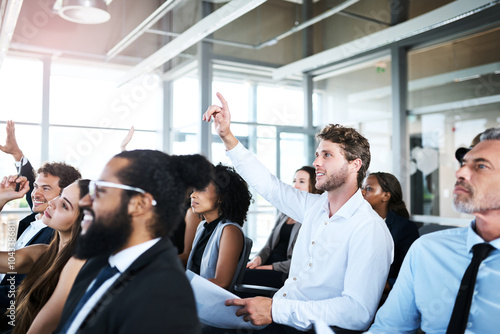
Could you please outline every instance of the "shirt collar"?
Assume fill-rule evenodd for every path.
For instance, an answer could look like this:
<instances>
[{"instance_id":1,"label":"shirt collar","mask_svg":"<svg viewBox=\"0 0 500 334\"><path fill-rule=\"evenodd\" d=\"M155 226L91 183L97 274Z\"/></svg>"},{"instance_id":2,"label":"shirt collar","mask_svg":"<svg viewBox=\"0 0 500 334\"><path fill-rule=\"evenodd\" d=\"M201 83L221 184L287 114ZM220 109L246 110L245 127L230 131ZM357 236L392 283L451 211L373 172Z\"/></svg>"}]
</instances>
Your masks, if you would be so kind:
<instances>
[{"instance_id":1,"label":"shirt collar","mask_svg":"<svg viewBox=\"0 0 500 334\"><path fill-rule=\"evenodd\" d=\"M33 228L38 229L40 229L46 227L47 225L43 223L42 219L36 219L36 220L31 222L30 224Z\"/></svg>"},{"instance_id":2,"label":"shirt collar","mask_svg":"<svg viewBox=\"0 0 500 334\"><path fill-rule=\"evenodd\" d=\"M348 220L354 213L364 200L364 198L362 195L361 189L358 189L355 193L331 218L338 217L342 217ZM329 215L329 207L328 196L325 196L325 202L323 205L323 210Z\"/></svg>"},{"instance_id":3,"label":"shirt collar","mask_svg":"<svg viewBox=\"0 0 500 334\"><path fill-rule=\"evenodd\" d=\"M485 243L484 239L483 239L476 233L475 228L476 222L474 221L476 220L472 221L468 228L467 239L467 246L468 252L472 252L472 247L477 244L481 243ZM493 240L492 241L488 243L497 249L500 249L500 238L497 239Z\"/></svg>"},{"instance_id":4,"label":"shirt collar","mask_svg":"<svg viewBox=\"0 0 500 334\"><path fill-rule=\"evenodd\" d=\"M134 246L125 249L116 254L109 257L108 261L111 267L115 266L118 270L122 273L141 255L158 242L162 238L156 238Z\"/></svg>"}]
</instances>

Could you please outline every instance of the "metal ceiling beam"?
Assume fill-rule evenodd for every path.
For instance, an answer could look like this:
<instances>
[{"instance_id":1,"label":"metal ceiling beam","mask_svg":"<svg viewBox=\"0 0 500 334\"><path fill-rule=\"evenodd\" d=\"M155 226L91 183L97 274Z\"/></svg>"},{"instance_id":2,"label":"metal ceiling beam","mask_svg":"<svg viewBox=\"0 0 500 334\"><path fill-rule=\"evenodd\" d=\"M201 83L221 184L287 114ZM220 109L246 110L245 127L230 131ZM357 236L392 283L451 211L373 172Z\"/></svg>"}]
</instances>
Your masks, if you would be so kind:
<instances>
[{"instance_id":1,"label":"metal ceiling beam","mask_svg":"<svg viewBox=\"0 0 500 334\"><path fill-rule=\"evenodd\" d=\"M453 22L460 19L465 14L487 5L492 1L490 0L456 0L437 9L402 23L352 41L278 68L274 72L272 77L276 80L280 80L285 78L290 75L307 72L354 56L392 43L427 31L439 26Z\"/></svg>"},{"instance_id":2,"label":"metal ceiling beam","mask_svg":"<svg viewBox=\"0 0 500 334\"><path fill-rule=\"evenodd\" d=\"M200 41L207 36L267 1L268 0L234 0L202 19L187 30L181 35L154 53L136 66L121 79L121 85L137 77L142 74L147 73L157 68L183 51Z\"/></svg>"},{"instance_id":3,"label":"metal ceiling beam","mask_svg":"<svg viewBox=\"0 0 500 334\"><path fill-rule=\"evenodd\" d=\"M122 51L137 39L145 32L161 19L167 12L171 10L180 3L185 0L167 0L148 17L133 30L125 37L120 41L112 48L106 53L107 60L110 60Z\"/></svg>"}]
</instances>

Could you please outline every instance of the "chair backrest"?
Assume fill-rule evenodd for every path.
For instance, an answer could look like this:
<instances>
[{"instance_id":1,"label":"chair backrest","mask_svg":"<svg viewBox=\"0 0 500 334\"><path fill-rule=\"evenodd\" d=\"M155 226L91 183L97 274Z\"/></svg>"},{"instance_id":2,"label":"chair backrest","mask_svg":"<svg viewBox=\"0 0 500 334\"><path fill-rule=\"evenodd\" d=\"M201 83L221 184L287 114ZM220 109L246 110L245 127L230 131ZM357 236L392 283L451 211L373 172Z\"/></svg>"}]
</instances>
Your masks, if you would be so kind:
<instances>
[{"instance_id":1,"label":"chair backrest","mask_svg":"<svg viewBox=\"0 0 500 334\"><path fill-rule=\"evenodd\" d=\"M240 284L243 280L246 268L246 265L249 259L253 243L252 239L245 237L244 250L243 248L242 254L239 261L238 260L238 265L231 286L230 291L234 293L234 289L235 285Z\"/></svg>"}]
</instances>

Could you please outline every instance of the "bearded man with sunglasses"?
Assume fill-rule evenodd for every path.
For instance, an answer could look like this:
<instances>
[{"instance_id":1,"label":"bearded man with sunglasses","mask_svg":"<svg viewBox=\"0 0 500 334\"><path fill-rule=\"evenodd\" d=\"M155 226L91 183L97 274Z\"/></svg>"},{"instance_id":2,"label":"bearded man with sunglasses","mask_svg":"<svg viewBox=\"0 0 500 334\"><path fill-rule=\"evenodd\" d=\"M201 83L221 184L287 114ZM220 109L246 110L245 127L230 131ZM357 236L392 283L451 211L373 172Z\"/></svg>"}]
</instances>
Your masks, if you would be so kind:
<instances>
[{"instance_id":1,"label":"bearded man with sunglasses","mask_svg":"<svg viewBox=\"0 0 500 334\"><path fill-rule=\"evenodd\" d=\"M89 194L80 201L80 206L84 208L84 218L82 222L82 233L77 244L76 256L88 260L77 276L65 305L57 333L199 333L200 329L193 294L177 255L177 250L170 241L169 235L179 220L182 204L188 187L205 188L211 180L212 165L200 155L186 156L170 156L162 152L149 150L123 151L111 159L105 167L98 181L93 181L89 186Z\"/></svg>"}]
</instances>

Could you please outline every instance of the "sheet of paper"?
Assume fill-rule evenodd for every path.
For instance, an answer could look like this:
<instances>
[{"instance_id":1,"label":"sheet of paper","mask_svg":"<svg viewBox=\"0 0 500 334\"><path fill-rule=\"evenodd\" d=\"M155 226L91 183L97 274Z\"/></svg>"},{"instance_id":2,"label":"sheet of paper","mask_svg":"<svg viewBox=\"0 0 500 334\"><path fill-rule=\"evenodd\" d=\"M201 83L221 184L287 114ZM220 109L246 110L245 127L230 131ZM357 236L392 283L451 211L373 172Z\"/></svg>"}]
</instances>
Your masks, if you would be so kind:
<instances>
[{"instance_id":1,"label":"sheet of paper","mask_svg":"<svg viewBox=\"0 0 500 334\"><path fill-rule=\"evenodd\" d=\"M315 332L317 334L334 334L333 330L323 321L319 320L313 320Z\"/></svg>"},{"instance_id":2,"label":"sheet of paper","mask_svg":"<svg viewBox=\"0 0 500 334\"><path fill-rule=\"evenodd\" d=\"M196 301L198 316L203 324L220 328L245 329L260 329L266 326L255 326L248 322L244 322L243 317L239 317L234 314L239 307L237 306L225 306L224 302L228 299L239 299L239 297L196 274L187 269L186 274L191 284Z\"/></svg>"}]
</instances>

